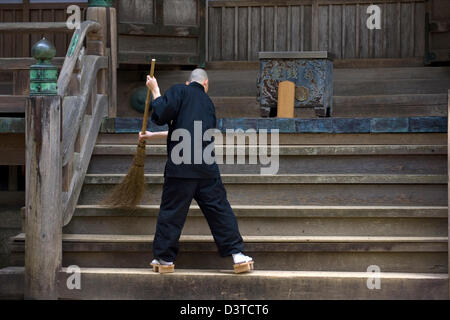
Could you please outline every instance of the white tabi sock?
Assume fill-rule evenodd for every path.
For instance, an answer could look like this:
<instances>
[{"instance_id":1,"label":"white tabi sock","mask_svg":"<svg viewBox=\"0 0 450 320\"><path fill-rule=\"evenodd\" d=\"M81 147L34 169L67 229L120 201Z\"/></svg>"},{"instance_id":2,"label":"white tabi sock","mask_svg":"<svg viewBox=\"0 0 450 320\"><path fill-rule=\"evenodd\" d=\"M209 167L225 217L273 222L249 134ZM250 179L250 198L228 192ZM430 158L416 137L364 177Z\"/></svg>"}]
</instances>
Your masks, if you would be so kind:
<instances>
[{"instance_id":1,"label":"white tabi sock","mask_svg":"<svg viewBox=\"0 0 450 320\"><path fill-rule=\"evenodd\" d=\"M153 259L151 263L152 264L168 265L172 265L174 263L172 262L168 262L161 259L157 260L159 259Z\"/></svg>"},{"instance_id":2,"label":"white tabi sock","mask_svg":"<svg viewBox=\"0 0 450 320\"><path fill-rule=\"evenodd\" d=\"M245 263L254 260L251 257L247 256L240 252L241 253L233 254L232 255L234 263L235 264Z\"/></svg>"}]
</instances>

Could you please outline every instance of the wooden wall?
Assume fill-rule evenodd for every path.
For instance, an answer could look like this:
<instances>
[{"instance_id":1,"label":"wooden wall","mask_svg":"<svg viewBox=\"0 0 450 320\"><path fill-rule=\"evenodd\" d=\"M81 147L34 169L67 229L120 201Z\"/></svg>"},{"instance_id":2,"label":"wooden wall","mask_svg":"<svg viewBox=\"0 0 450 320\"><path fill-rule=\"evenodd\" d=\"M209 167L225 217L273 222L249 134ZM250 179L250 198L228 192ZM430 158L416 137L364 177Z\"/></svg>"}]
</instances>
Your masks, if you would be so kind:
<instances>
[{"instance_id":1,"label":"wooden wall","mask_svg":"<svg viewBox=\"0 0 450 320\"><path fill-rule=\"evenodd\" d=\"M450 0L429 0L429 21L430 25L429 48L430 53L428 56L429 62L450 61Z\"/></svg>"},{"instance_id":2,"label":"wooden wall","mask_svg":"<svg viewBox=\"0 0 450 320\"><path fill-rule=\"evenodd\" d=\"M277 0L269 1L261 0L237 1L209 0L208 43L208 61L233 60L257 60L258 51L282 51L327 50L335 54L338 59L355 58L394 58L423 57L425 50L425 0L305 0L287 1ZM369 15L365 12L371 3L379 5L382 13L382 30L370 30L365 26Z\"/></svg>"},{"instance_id":3,"label":"wooden wall","mask_svg":"<svg viewBox=\"0 0 450 320\"><path fill-rule=\"evenodd\" d=\"M257 60L258 51L281 51L326 50L333 52L338 59L353 58L399 58L424 57L426 37L425 32L425 0L248 0L208 0L207 61L231 60L252 61ZM65 11L68 3L31 3L27 0L20 4L0 4L0 22L29 21L65 21L67 15ZM0 57L15 57L30 56L30 47L43 36L0 35ZM367 8L371 3L379 5L382 11L382 30L368 30L366 26ZM68 34L47 35L56 46L58 56L64 56L70 39ZM134 15L127 19L136 23L145 16L146 20L151 19L152 12L142 11L140 15ZM84 9L87 3L75 3Z\"/></svg>"},{"instance_id":4,"label":"wooden wall","mask_svg":"<svg viewBox=\"0 0 450 320\"><path fill-rule=\"evenodd\" d=\"M119 62L125 64L148 64L150 58L156 58L159 63L201 65L205 63L206 29L206 0L120 0L118 4L118 40Z\"/></svg>"},{"instance_id":5,"label":"wooden wall","mask_svg":"<svg viewBox=\"0 0 450 320\"><path fill-rule=\"evenodd\" d=\"M66 12L67 7L71 4L79 5L83 10L87 7L87 3L80 2L60 3L32 3L28 0L24 0L22 4L0 4L0 22L65 22L68 16ZM54 44L57 50L56 56L65 56L71 38L71 34L46 34L18 35L0 34L0 57L31 57L31 47L44 36Z\"/></svg>"}]
</instances>

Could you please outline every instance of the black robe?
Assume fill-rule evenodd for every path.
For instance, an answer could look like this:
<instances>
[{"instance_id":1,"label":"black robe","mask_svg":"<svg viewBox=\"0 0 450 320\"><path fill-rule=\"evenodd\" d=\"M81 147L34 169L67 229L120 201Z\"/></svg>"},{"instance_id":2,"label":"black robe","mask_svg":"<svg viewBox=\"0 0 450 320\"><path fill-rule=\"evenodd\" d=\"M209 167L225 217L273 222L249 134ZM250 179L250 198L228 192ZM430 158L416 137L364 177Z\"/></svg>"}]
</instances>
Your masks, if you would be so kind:
<instances>
[{"instance_id":1,"label":"black robe","mask_svg":"<svg viewBox=\"0 0 450 320\"><path fill-rule=\"evenodd\" d=\"M206 154L208 153L214 157L214 152L209 152L211 149L210 143L214 143L214 136L208 141L203 141L203 137L206 130L216 128L216 120L214 104L204 90L203 86L196 82L192 82L188 85L178 84L173 86L163 95L152 101L151 106L153 110L151 120L158 125L168 125L167 151L168 159L165 168L164 177L189 178L216 178L220 176L219 169L215 161L202 157L206 147L208 147ZM177 141L172 141L172 134L177 129L186 129L190 134L190 160L183 163L174 163L171 155L174 148L184 138L178 138ZM194 121L201 121L201 137L199 129L196 136L194 135ZM184 151L175 153L182 156ZM201 155L198 151L201 146ZM176 151L180 151L177 147ZM197 156L193 156L196 152Z\"/></svg>"}]
</instances>

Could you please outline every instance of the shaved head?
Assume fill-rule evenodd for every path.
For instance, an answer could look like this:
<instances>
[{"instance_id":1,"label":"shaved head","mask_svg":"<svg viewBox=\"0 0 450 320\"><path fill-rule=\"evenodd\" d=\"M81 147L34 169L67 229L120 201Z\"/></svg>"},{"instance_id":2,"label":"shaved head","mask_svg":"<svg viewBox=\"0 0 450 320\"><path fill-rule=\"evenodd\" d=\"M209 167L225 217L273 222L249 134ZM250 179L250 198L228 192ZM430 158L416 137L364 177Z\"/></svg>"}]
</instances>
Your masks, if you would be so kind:
<instances>
[{"instance_id":1,"label":"shaved head","mask_svg":"<svg viewBox=\"0 0 450 320\"><path fill-rule=\"evenodd\" d=\"M196 82L202 85L203 86L206 93L208 92L209 84L208 76L205 70L200 68L196 68L198 69L193 70L190 75L188 81L186 81L186 85L188 85L193 82Z\"/></svg>"},{"instance_id":2,"label":"shaved head","mask_svg":"<svg viewBox=\"0 0 450 320\"><path fill-rule=\"evenodd\" d=\"M203 84L204 80L208 80L208 76L205 70L200 68L197 68L191 72L189 79L189 82L193 82L194 81Z\"/></svg>"}]
</instances>

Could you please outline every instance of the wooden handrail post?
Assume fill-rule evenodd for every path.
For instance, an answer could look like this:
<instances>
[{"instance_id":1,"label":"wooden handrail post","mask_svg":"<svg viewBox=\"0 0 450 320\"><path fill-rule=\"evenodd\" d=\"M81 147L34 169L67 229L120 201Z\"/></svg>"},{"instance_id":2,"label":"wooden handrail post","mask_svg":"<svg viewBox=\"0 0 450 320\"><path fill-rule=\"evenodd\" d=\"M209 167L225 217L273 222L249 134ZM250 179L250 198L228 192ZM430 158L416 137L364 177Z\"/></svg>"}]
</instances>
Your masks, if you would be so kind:
<instances>
[{"instance_id":1,"label":"wooden handrail post","mask_svg":"<svg viewBox=\"0 0 450 320\"><path fill-rule=\"evenodd\" d=\"M25 282L24 295L25 299L58 299L57 274L61 267L62 255L62 187L61 126L61 98L56 93L56 82L54 70L49 62L54 55L54 49L48 47L48 42L43 44L41 40L32 48L32 55L40 62L31 68L30 81L30 96L27 102L25 113L26 121L26 183L25 248Z\"/></svg>"},{"instance_id":2,"label":"wooden handrail post","mask_svg":"<svg viewBox=\"0 0 450 320\"><path fill-rule=\"evenodd\" d=\"M116 10L112 5L112 1L108 0L89 0L86 19L89 20L98 22L102 27L101 31L88 35L87 40L87 50L89 54L108 56L109 60L109 64L108 71L103 69L100 73L100 78L98 84L100 93L106 93L109 99L108 116L111 118L116 117L117 113L117 69L118 65L117 52L117 23Z\"/></svg>"}]
</instances>

